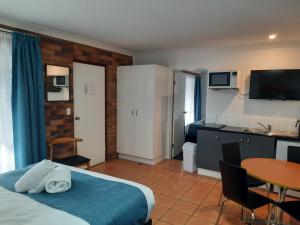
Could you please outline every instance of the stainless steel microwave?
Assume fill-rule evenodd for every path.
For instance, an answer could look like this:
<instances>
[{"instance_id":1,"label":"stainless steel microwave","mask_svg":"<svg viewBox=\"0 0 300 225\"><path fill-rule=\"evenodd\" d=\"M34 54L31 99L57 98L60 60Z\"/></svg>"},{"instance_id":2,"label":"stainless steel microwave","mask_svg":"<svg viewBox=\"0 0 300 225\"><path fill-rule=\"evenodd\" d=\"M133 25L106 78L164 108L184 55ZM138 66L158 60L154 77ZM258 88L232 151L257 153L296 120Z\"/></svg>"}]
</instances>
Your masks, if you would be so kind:
<instances>
[{"instance_id":1,"label":"stainless steel microwave","mask_svg":"<svg viewBox=\"0 0 300 225\"><path fill-rule=\"evenodd\" d=\"M208 87L210 88L217 89L221 89L225 88L232 89L236 89L237 87L237 80L238 72L236 71L227 71L225 72L210 72L209 75L209 83Z\"/></svg>"}]
</instances>

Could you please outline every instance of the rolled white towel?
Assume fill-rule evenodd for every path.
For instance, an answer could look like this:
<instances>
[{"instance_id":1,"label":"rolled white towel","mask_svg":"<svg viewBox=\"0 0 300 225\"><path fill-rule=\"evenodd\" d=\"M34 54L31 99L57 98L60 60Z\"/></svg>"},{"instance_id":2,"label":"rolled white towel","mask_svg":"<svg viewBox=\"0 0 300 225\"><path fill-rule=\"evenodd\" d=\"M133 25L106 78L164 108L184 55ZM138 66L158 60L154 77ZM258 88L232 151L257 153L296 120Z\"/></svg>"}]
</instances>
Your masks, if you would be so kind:
<instances>
[{"instance_id":1,"label":"rolled white towel","mask_svg":"<svg viewBox=\"0 0 300 225\"><path fill-rule=\"evenodd\" d=\"M53 170L56 166L52 161L48 160L43 160L35 165L24 174L15 184L15 188L17 192L25 192L35 187L49 172L49 171Z\"/></svg>"},{"instance_id":2,"label":"rolled white towel","mask_svg":"<svg viewBox=\"0 0 300 225\"><path fill-rule=\"evenodd\" d=\"M53 168L36 186L29 190L28 191L29 194L38 193L39 193L45 190L45 186L48 181L54 176L55 172L55 171Z\"/></svg>"},{"instance_id":3,"label":"rolled white towel","mask_svg":"<svg viewBox=\"0 0 300 225\"><path fill-rule=\"evenodd\" d=\"M70 189L71 187L71 172L68 168L60 166L59 166L52 171L54 171L54 175L48 180L45 186L45 188L46 192L51 193L57 193L64 192Z\"/></svg>"}]
</instances>

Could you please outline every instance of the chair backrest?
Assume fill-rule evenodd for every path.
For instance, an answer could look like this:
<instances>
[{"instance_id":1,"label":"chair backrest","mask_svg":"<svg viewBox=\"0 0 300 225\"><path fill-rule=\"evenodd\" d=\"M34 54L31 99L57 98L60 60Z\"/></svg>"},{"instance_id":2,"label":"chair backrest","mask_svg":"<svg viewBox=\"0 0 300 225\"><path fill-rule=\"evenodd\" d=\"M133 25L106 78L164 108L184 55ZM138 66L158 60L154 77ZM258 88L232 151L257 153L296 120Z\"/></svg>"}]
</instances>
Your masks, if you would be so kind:
<instances>
[{"instance_id":1,"label":"chair backrest","mask_svg":"<svg viewBox=\"0 0 300 225\"><path fill-rule=\"evenodd\" d=\"M296 146L288 146L288 148L287 161L296 163L300 164L300 147Z\"/></svg>"},{"instance_id":2,"label":"chair backrest","mask_svg":"<svg viewBox=\"0 0 300 225\"><path fill-rule=\"evenodd\" d=\"M238 166L233 165L224 161L220 160L219 162L220 166L221 176L222 178L223 194L226 198L244 206L247 204L248 198L248 189L247 178L247 174L246 170Z\"/></svg>"},{"instance_id":3,"label":"chair backrest","mask_svg":"<svg viewBox=\"0 0 300 225\"><path fill-rule=\"evenodd\" d=\"M77 142L81 142L83 140L79 138L65 137L61 137L63 138L58 138L54 140L49 143L50 149L50 159L53 160L53 150L55 145L65 144L72 143L74 144L74 150L73 154L76 155L77 155Z\"/></svg>"},{"instance_id":4,"label":"chair backrest","mask_svg":"<svg viewBox=\"0 0 300 225\"><path fill-rule=\"evenodd\" d=\"M241 165L241 156L239 143L225 143L227 144L222 144L222 151L223 159L224 161L234 165L239 166Z\"/></svg>"}]
</instances>

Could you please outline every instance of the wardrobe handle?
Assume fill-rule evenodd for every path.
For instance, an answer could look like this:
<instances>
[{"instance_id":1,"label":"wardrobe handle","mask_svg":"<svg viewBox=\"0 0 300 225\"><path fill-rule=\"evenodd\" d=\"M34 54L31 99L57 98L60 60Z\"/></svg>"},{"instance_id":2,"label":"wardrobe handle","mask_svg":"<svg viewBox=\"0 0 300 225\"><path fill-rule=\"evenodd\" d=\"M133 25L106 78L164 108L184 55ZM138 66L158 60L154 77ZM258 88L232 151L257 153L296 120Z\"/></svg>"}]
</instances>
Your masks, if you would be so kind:
<instances>
[{"instance_id":1,"label":"wardrobe handle","mask_svg":"<svg viewBox=\"0 0 300 225\"><path fill-rule=\"evenodd\" d=\"M250 138L248 138L247 141L248 144L250 144Z\"/></svg>"},{"instance_id":2,"label":"wardrobe handle","mask_svg":"<svg viewBox=\"0 0 300 225\"><path fill-rule=\"evenodd\" d=\"M240 141L242 144L243 142L243 138L241 136Z\"/></svg>"},{"instance_id":3,"label":"wardrobe handle","mask_svg":"<svg viewBox=\"0 0 300 225\"><path fill-rule=\"evenodd\" d=\"M136 116L138 116L138 110L136 110Z\"/></svg>"},{"instance_id":4,"label":"wardrobe handle","mask_svg":"<svg viewBox=\"0 0 300 225\"><path fill-rule=\"evenodd\" d=\"M132 108L132 117L134 114L134 110Z\"/></svg>"}]
</instances>

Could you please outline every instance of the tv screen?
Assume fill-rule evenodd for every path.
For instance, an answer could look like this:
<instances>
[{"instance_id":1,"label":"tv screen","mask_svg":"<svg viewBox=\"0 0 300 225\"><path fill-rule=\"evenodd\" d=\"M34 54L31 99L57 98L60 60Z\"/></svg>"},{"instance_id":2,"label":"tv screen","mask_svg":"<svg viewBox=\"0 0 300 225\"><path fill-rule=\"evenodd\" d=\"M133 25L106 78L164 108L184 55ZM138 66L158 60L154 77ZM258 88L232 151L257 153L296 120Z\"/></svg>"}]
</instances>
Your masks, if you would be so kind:
<instances>
[{"instance_id":1,"label":"tv screen","mask_svg":"<svg viewBox=\"0 0 300 225\"><path fill-rule=\"evenodd\" d=\"M251 70L249 99L258 99L281 100L300 100L300 69L288 69L284 70Z\"/></svg>"}]
</instances>

